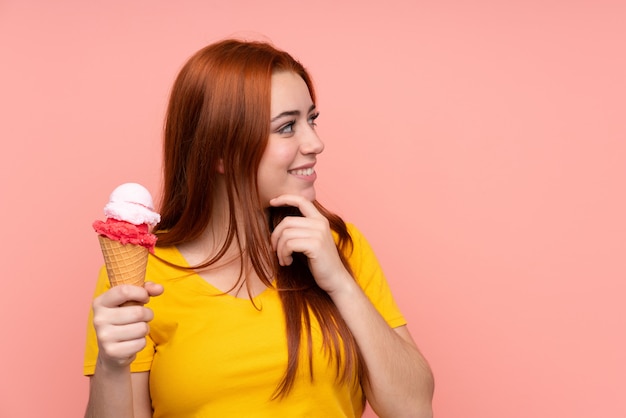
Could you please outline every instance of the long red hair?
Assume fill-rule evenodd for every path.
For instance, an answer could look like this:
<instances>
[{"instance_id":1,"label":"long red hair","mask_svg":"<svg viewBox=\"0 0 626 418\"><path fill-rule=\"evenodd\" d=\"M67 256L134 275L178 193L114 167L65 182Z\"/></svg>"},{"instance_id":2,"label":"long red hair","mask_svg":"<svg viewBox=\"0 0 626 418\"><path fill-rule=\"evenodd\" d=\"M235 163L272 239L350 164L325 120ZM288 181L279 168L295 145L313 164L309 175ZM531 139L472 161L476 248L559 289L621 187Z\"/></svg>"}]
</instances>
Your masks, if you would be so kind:
<instances>
[{"instance_id":1,"label":"long red hair","mask_svg":"<svg viewBox=\"0 0 626 418\"><path fill-rule=\"evenodd\" d=\"M274 72L289 71L297 74L305 81L314 104L315 94L310 76L302 65L288 54L266 43L225 40L205 47L190 58L177 77L171 93L166 120L164 138L164 180L161 207L161 220L157 232L159 246L177 245L198 238L209 224L214 203L212 191L219 175L224 175L230 216L226 241L218 253L197 268L207 267L219 260L231 245L238 245L241 254L248 258L256 273L265 285L271 286L275 277L285 315L288 349L288 363L283 380L278 383L275 396L285 396L294 384L303 335L308 343L309 367L312 379L311 313L322 329L324 351L336 365L338 378L346 384L356 376L355 384L362 378L364 372L357 345L332 300L316 283L303 256L296 255L291 266L281 268L271 247L269 237L272 229L285 216L300 215L289 208L271 208L268 213L261 205L257 187L257 170L270 133L271 76ZM344 257L351 249L352 242L343 219L314 202L317 207L329 220L339 239L338 249L345 266L350 269Z\"/></svg>"}]
</instances>

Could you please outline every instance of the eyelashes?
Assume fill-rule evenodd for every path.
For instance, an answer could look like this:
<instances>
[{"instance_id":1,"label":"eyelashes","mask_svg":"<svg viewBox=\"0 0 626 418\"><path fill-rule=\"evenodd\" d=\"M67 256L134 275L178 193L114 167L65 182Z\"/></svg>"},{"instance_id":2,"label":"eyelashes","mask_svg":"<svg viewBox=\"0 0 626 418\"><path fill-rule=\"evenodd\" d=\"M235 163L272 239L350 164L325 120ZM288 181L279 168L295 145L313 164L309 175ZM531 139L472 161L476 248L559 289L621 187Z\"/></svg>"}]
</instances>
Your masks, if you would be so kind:
<instances>
[{"instance_id":1,"label":"eyelashes","mask_svg":"<svg viewBox=\"0 0 626 418\"><path fill-rule=\"evenodd\" d=\"M293 128L295 124L295 120L292 120L285 124L280 127L276 132L280 134L292 134L293 132Z\"/></svg>"},{"instance_id":2,"label":"eyelashes","mask_svg":"<svg viewBox=\"0 0 626 418\"><path fill-rule=\"evenodd\" d=\"M318 112L315 113L309 116L308 121L308 123L312 126L317 126L316 120L319 116L321 114Z\"/></svg>"},{"instance_id":3,"label":"eyelashes","mask_svg":"<svg viewBox=\"0 0 626 418\"><path fill-rule=\"evenodd\" d=\"M294 133L294 128L298 120L294 119L282 125L275 131L278 133L284 135L289 135ZM307 122L313 128L317 126L317 122L316 121L320 114L321 113L317 112L312 114L308 117Z\"/></svg>"}]
</instances>

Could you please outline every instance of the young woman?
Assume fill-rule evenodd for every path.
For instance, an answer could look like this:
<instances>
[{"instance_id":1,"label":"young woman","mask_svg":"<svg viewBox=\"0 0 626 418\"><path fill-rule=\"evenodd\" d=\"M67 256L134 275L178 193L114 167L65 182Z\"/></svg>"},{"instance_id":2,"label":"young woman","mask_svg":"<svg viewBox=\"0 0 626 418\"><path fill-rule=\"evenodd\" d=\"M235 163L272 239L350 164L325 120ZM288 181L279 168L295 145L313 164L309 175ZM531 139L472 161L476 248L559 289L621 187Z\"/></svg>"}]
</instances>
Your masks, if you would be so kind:
<instances>
[{"instance_id":1,"label":"young woman","mask_svg":"<svg viewBox=\"0 0 626 418\"><path fill-rule=\"evenodd\" d=\"M85 374L91 376L87 417L361 417L366 399L380 417L430 417L433 382L431 371L410 335L372 251L359 231L322 207L315 197L316 159L325 147L315 131L318 114L312 82L303 66L286 53L264 43L227 40L202 48L186 63L173 86L166 121L164 151L164 180L157 248L150 260L145 287L121 286L110 289L104 268L100 275L90 323L85 361ZM145 305L120 306L131 300Z\"/></svg>"}]
</instances>

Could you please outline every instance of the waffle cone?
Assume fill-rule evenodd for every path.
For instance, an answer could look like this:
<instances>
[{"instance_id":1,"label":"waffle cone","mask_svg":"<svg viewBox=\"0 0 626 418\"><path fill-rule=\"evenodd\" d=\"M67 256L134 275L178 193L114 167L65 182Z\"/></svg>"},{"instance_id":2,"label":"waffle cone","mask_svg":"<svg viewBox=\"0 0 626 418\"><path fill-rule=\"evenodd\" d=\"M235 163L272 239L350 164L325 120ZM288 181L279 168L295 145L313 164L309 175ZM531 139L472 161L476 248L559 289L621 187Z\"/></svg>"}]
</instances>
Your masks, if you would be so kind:
<instances>
[{"instance_id":1,"label":"waffle cone","mask_svg":"<svg viewBox=\"0 0 626 418\"><path fill-rule=\"evenodd\" d=\"M109 280L112 287L124 284L143 286L144 282L149 250L142 246L129 244L124 244L101 235L98 236L103 255Z\"/></svg>"}]
</instances>

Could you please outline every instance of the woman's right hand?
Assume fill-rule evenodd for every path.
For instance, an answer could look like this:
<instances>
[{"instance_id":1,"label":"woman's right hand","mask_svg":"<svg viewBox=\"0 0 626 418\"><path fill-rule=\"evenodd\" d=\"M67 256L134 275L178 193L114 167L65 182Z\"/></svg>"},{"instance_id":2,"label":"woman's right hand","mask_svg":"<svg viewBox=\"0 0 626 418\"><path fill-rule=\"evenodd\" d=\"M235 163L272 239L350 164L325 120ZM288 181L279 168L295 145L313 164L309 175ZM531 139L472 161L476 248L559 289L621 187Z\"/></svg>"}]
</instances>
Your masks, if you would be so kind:
<instances>
[{"instance_id":1,"label":"woman's right hand","mask_svg":"<svg viewBox=\"0 0 626 418\"><path fill-rule=\"evenodd\" d=\"M127 285L116 286L94 299L93 304L93 322L97 337L99 350L98 359L100 365L112 369L128 367L134 359L136 354L146 346L145 336L150 332L148 322L153 319L153 311L143 305L149 301L150 297L160 295L163 291L163 286L150 282L146 282L143 287ZM141 303L138 305L120 306L129 301Z\"/></svg>"}]
</instances>

